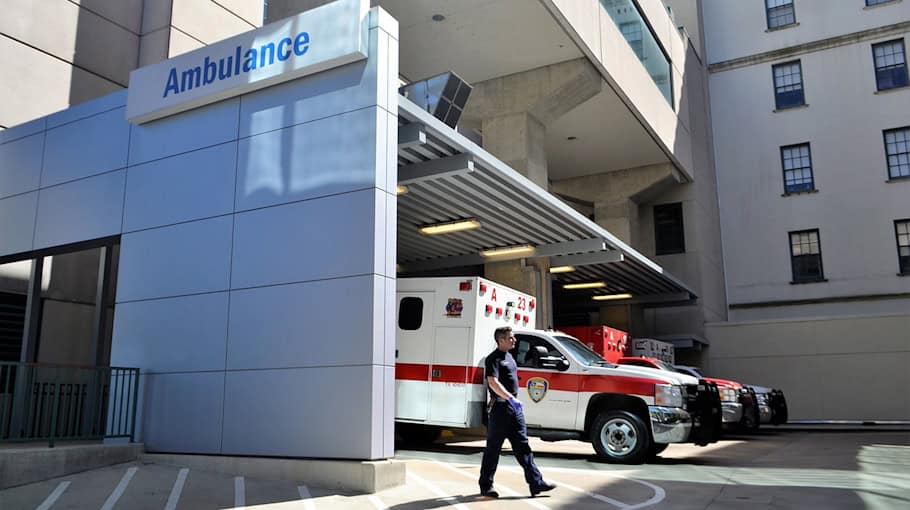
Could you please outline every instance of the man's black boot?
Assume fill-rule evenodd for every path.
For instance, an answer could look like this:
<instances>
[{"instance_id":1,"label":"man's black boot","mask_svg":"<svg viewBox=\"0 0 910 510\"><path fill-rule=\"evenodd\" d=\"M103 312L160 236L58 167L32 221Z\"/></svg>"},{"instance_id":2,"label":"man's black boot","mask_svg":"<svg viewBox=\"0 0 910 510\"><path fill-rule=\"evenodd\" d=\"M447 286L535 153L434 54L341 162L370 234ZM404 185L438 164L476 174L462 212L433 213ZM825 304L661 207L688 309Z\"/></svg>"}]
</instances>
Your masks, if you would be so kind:
<instances>
[{"instance_id":1,"label":"man's black boot","mask_svg":"<svg viewBox=\"0 0 910 510\"><path fill-rule=\"evenodd\" d=\"M483 488L480 492L481 497L493 498L499 498L499 493L493 489L491 488L492 489L483 490Z\"/></svg>"},{"instance_id":2,"label":"man's black boot","mask_svg":"<svg viewBox=\"0 0 910 510\"><path fill-rule=\"evenodd\" d=\"M540 485L535 487L531 487L530 490L531 496L534 497L543 492L551 491L556 488L556 485L545 481Z\"/></svg>"}]
</instances>

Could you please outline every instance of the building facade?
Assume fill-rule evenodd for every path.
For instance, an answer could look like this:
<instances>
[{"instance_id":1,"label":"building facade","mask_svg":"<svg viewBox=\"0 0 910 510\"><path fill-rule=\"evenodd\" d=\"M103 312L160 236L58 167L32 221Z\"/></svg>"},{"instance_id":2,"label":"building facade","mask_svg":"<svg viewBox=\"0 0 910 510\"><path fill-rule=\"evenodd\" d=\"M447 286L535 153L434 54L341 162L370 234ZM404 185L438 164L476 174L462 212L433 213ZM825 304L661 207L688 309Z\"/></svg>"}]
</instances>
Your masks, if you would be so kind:
<instances>
[{"instance_id":1,"label":"building facade","mask_svg":"<svg viewBox=\"0 0 910 510\"><path fill-rule=\"evenodd\" d=\"M910 188L907 141L910 137L910 89L907 77L906 50L910 35L910 5L900 1L782 1L728 2L704 1L704 15L729 312L729 321L709 324L710 366L715 374L784 387L791 404L791 419L837 419L906 420L910 415L910 402L901 392L907 387L910 362L910 281L907 277Z\"/></svg>"}]
</instances>

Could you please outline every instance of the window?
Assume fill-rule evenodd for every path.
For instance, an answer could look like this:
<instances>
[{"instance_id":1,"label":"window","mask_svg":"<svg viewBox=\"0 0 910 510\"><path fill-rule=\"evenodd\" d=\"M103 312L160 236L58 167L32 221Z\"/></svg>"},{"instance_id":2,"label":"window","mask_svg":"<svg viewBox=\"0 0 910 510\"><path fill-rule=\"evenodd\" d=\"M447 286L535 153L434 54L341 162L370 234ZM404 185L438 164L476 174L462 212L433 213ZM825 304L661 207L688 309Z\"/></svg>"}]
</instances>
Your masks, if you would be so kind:
<instances>
[{"instance_id":1,"label":"window","mask_svg":"<svg viewBox=\"0 0 910 510\"><path fill-rule=\"evenodd\" d=\"M400 302L398 326L401 330L411 331L420 329L422 324L423 304L423 299L416 297L403 297Z\"/></svg>"},{"instance_id":2,"label":"window","mask_svg":"<svg viewBox=\"0 0 910 510\"><path fill-rule=\"evenodd\" d=\"M906 178L910 177L910 126L901 128L884 131L884 139L890 179Z\"/></svg>"},{"instance_id":3,"label":"window","mask_svg":"<svg viewBox=\"0 0 910 510\"><path fill-rule=\"evenodd\" d=\"M790 25L795 24L796 22L793 0L766 0L767 21L768 29L772 29L784 27Z\"/></svg>"},{"instance_id":4,"label":"window","mask_svg":"<svg viewBox=\"0 0 910 510\"><path fill-rule=\"evenodd\" d=\"M565 359L562 353L545 340L531 335L522 335L520 334L516 336L517 343L515 348L511 352L519 367L557 369L556 364L552 358ZM542 357L551 359L541 360Z\"/></svg>"},{"instance_id":5,"label":"window","mask_svg":"<svg viewBox=\"0 0 910 510\"><path fill-rule=\"evenodd\" d=\"M803 144L781 147L781 154L785 194L789 194L812 191L815 189L812 171L810 148L809 143Z\"/></svg>"},{"instance_id":6,"label":"window","mask_svg":"<svg viewBox=\"0 0 910 510\"><path fill-rule=\"evenodd\" d=\"M636 0L599 0L602 6L640 61L651 78L670 105L674 107L671 67L668 53L664 50L651 27L641 13Z\"/></svg>"},{"instance_id":7,"label":"window","mask_svg":"<svg viewBox=\"0 0 910 510\"><path fill-rule=\"evenodd\" d=\"M685 253L685 245L682 206L681 202L672 204L659 205L654 207L655 242L656 248L656 255L662 255L680 253Z\"/></svg>"},{"instance_id":8,"label":"window","mask_svg":"<svg viewBox=\"0 0 910 510\"><path fill-rule=\"evenodd\" d=\"M898 253L900 274L910 275L910 219L895 221L895 229Z\"/></svg>"},{"instance_id":9,"label":"window","mask_svg":"<svg viewBox=\"0 0 910 510\"><path fill-rule=\"evenodd\" d=\"M881 4L889 3L894 1L896 0L866 0L866 3L865 1L866 6L873 6Z\"/></svg>"},{"instance_id":10,"label":"window","mask_svg":"<svg viewBox=\"0 0 910 510\"><path fill-rule=\"evenodd\" d=\"M818 230L789 232L790 239L791 259L793 283L815 282L824 280Z\"/></svg>"},{"instance_id":11,"label":"window","mask_svg":"<svg viewBox=\"0 0 910 510\"><path fill-rule=\"evenodd\" d=\"M775 103L778 110L800 106L805 104L801 71L801 65L800 60L776 65L772 66L775 91Z\"/></svg>"},{"instance_id":12,"label":"window","mask_svg":"<svg viewBox=\"0 0 910 510\"><path fill-rule=\"evenodd\" d=\"M899 39L872 45L875 67L877 88L879 91L908 86L908 76L903 39Z\"/></svg>"},{"instance_id":13,"label":"window","mask_svg":"<svg viewBox=\"0 0 910 510\"><path fill-rule=\"evenodd\" d=\"M628 43L640 61L644 61L646 57L645 57L643 49L643 43L641 23L636 21L632 22L628 22L620 24L620 30Z\"/></svg>"}]
</instances>

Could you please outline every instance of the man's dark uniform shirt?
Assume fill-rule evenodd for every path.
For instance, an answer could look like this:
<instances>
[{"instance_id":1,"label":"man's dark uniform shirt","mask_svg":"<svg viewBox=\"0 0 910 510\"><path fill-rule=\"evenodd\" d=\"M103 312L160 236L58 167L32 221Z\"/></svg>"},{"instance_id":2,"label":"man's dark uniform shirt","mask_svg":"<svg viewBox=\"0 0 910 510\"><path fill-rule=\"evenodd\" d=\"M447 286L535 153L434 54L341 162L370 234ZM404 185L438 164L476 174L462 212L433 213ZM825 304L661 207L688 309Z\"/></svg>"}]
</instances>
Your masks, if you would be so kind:
<instances>
[{"instance_id":1,"label":"man's dark uniform shirt","mask_svg":"<svg viewBox=\"0 0 910 510\"><path fill-rule=\"evenodd\" d=\"M486 357L485 368L485 377L495 377L511 395L518 396L518 387L517 365L515 360L511 353L496 349ZM489 389L491 401L496 402L504 402L506 401Z\"/></svg>"}]
</instances>

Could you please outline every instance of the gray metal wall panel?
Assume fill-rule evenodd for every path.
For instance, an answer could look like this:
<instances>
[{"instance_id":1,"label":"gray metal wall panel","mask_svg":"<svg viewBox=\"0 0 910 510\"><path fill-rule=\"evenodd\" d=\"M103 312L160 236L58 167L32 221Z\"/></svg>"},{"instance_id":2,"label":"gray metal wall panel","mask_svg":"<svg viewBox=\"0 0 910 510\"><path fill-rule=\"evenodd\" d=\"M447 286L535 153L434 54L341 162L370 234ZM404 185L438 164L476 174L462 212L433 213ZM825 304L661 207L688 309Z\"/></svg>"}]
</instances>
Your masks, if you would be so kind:
<instances>
[{"instance_id":1,"label":"gray metal wall panel","mask_svg":"<svg viewBox=\"0 0 910 510\"><path fill-rule=\"evenodd\" d=\"M203 373L163 374L142 375L144 382L142 390L143 424L141 439L148 452L171 452L220 454L221 443L222 407L224 391L224 372L205 372Z\"/></svg>"},{"instance_id":2,"label":"gray metal wall panel","mask_svg":"<svg viewBox=\"0 0 910 510\"><path fill-rule=\"evenodd\" d=\"M240 136L245 137L351 111L377 105L375 59L371 58L364 62L362 61L322 72L308 77L304 80L294 81L268 88L243 96L240 118Z\"/></svg>"},{"instance_id":3,"label":"gray metal wall panel","mask_svg":"<svg viewBox=\"0 0 910 510\"><path fill-rule=\"evenodd\" d=\"M374 333L370 325L376 318L373 305L375 276L348 277L300 284L272 286L232 292L228 343L227 370L350 365L371 363ZM352 311L356 311L357 320L352 320Z\"/></svg>"},{"instance_id":4,"label":"gray metal wall panel","mask_svg":"<svg viewBox=\"0 0 910 510\"><path fill-rule=\"evenodd\" d=\"M372 407L372 366L262 370L227 372L225 390L223 454L266 455L373 459L371 428L376 425L370 414Z\"/></svg>"},{"instance_id":5,"label":"gray metal wall panel","mask_svg":"<svg viewBox=\"0 0 910 510\"><path fill-rule=\"evenodd\" d=\"M231 142L225 144L132 167L128 171L123 228L126 232L232 213L233 207L237 143Z\"/></svg>"},{"instance_id":6,"label":"gray metal wall panel","mask_svg":"<svg viewBox=\"0 0 910 510\"><path fill-rule=\"evenodd\" d=\"M52 129L48 129L44 154L44 164L41 186L49 186L125 167L130 134L130 127L124 118L124 107L90 117Z\"/></svg>"},{"instance_id":7,"label":"gray metal wall panel","mask_svg":"<svg viewBox=\"0 0 910 510\"><path fill-rule=\"evenodd\" d=\"M254 136L240 140L238 162L236 208L239 211L383 185L386 177L377 173L376 147L362 142L366 139L376 139L377 125L377 107L360 110Z\"/></svg>"},{"instance_id":8,"label":"gray metal wall panel","mask_svg":"<svg viewBox=\"0 0 910 510\"><path fill-rule=\"evenodd\" d=\"M31 250L37 212L38 191L6 198L0 200L0 256L13 254Z\"/></svg>"},{"instance_id":9,"label":"gray metal wall panel","mask_svg":"<svg viewBox=\"0 0 910 510\"><path fill-rule=\"evenodd\" d=\"M130 144L129 163L133 165L206 147L223 143L237 138L239 98L234 98L138 126L133 126Z\"/></svg>"},{"instance_id":10,"label":"gray metal wall panel","mask_svg":"<svg viewBox=\"0 0 910 510\"><path fill-rule=\"evenodd\" d=\"M39 188L44 141L44 134L41 133L0 145L0 198L35 190Z\"/></svg>"},{"instance_id":11,"label":"gray metal wall panel","mask_svg":"<svg viewBox=\"0 0 910 510\"><path fill-rule=\"evenodd\" d=\"M374 208L376 190L371 189L236 214L232 288L242 288L366 274L376 272L373 266L375 247L373 243L375 225Z\"/></svg>"},{"instance_id":12,"label":"gray metal wall panel","mask_svg":"<svg viewBox=\"0 0 910 510\"><path fill-rule=\"evenodd\" d=\"M146 373L224 370L228 311L228 294L224 292L172 298L122 303L117 306L114 324L114 335L119 341L112 346L111 365L137 367Z\"/></svg>"},{"instance_id":13,"label":"gray metal wall panel","mask_svg":"<svg viewBox=\"0 0 910 510\"><path fill-rule=\"evenodd\" d=\"M14 140L42 132L46 129L46 118L42 117L34 120L10 127L4 130L0 131L0 144L7 143Z\"/></svg>"},{"instance_id":14,"label":"gray metal wall panel","mask_svg":"<svg viewBox=\"0 0 910 510\"><path fill-rule=\"evenodd\" d=\"M117 295L117 302L175 296L227 290L229 282L231 250L232 217L226 216L126 234L122 236Z\"/></svg>"},{"instance_id":15,"label":"gray metal wall panel","mask_svg":"<svg viewBox=\"0 0 910 510\"><path fill-rule=\"evenodd\" d=\"M125 89L120 91L109 94L96 99L82 103L62 111L52 114L47 117L47 127L48 129L69 123L115 109L126 105L128 91ZM121 120L125 120L125 111L121 110Z\"/></svg>"},{"instance_id":16,"label":"gray metal wall panel","mask_svg":"<svg viewBox=\"0 0 910 510\"><path fill-rule=\"evenodd\" d=\"M40 190L39 203L35 236L35 249L54 246L120 234L125 183L125 170L117 171Z\"/></svg>"}]
</instances>

